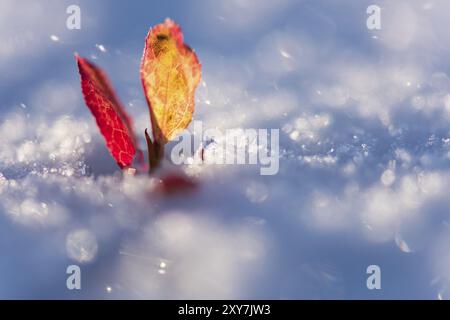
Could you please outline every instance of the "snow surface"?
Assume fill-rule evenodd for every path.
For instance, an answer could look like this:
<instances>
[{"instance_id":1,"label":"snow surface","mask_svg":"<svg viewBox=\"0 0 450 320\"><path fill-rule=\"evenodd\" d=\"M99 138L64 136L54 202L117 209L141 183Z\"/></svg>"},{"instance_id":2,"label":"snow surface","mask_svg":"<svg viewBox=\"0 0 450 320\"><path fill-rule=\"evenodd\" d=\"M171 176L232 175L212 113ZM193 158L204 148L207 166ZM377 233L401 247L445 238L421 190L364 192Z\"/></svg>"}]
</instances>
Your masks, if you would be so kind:
<instances>
[{"instance_id":1,"label":"snow surface","mask_svg":"<svg viewBox=\"0 0 450 320\"><path fill-rule=\"evenodd\" d=\"M73 1L2 1L0 5L0 242L0 298L287 298L414 298L441 299L450 298L450 199L447 194L450 186L450 64L449 1L441 0L355 1L235 0L152 3L140 1L125 5L103 1L78 1L82 11L82 30L72 31L65 29L66 8ZM143 143L143 130L149 126L148 113L137 72L147 28L170 16L182 25L187 43L196 49L203 66L203 81L198 90L195 118L209 128L280 128L280 172L275 176L260 176L258 166L184 166L179 168L200 181L200 189L194 193L163 198L150 191L159 183L157 177L122 175L107 151L88 109L83 104L73 52L89 57L106 70L125 105L136 120L135 125ZM366 28L366 7L377 3L382 9L382 30L370 31ZM66 289L66 267L72 264L81 266L82 290ZM373 263L382 267L382 290L368 290L366 268Z\"/></svg>"}]
</instances>

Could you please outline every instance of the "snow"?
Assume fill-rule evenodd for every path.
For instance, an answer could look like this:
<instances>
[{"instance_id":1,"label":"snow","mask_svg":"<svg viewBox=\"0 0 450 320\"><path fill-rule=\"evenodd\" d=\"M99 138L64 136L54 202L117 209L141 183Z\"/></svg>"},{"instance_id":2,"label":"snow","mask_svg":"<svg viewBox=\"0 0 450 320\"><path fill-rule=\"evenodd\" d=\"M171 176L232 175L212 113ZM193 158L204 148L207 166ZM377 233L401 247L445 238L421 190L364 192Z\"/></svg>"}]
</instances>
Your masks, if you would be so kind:
<instances>
[{"instance_id":1,"label":"snow","mask_svg":"<svg viewBox=\"0 0 450 320\"><path fill-rule=\"evenodd\" d=\"M46 2L17 4L8 0L0 4L0 65L2 69L0 92L0 196L0 298L299 298L408 298L449 299L450 276L450 198L450 98L448 16L450 5L445 1L378 1L382 9L382 30L366 30L366 9L370 1L343 1L338 5L323 1L257 1L218 1L214 3L198 1L188 8L178 1L180 8L152 7L159 16L141 16L142 7L80 1L83 19L81 31L65 30L65 8L71 1L61 2L57 11ZM200 188L193 193L163 197L154 191L159 183L158 177L121 173L108 153L92 117L83 102L73 52L86 56L95 55L96 61L111 77L113 86L135 120L135 126L144 147L143 130L151 126L138 74L144 37L148 27L170 15L183 26L186 41L195 49L203 65L203 81L197 90L195 120L202 120L204 129L280 129L280 167L277 175L261 176L259 165L226 165L194 163L173 168L168 162L169 148L164 170L181 170L198 180ZM78 292L66 289L67 266L74 264L81 266L82 289ZM366 268L373 264L381 266L382 290L367 290ZM208 157L214 149L214 144L205 150ZM58 35L58 45L48 36ZM19 18L13 11L24 13Z\"/></svg>"}]
</instances>

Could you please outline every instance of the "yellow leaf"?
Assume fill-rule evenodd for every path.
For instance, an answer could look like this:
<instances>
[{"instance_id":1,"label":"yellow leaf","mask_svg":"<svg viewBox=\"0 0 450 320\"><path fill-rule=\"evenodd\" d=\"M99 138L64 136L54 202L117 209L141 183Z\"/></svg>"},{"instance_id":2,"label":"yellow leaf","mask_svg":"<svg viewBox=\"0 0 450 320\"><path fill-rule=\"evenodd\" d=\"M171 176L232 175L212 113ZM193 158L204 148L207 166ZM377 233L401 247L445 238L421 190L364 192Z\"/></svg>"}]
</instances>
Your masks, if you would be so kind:
<instances>
[{"instance_id":1,"label":"yellow leaf","mask_svg":"<svg viewBox=\"0 0 450 320\"><path fill-rule=\"evenodd\" d=\"M158 144L163 145L175 138L178 133L186 128L191 122L194 110L194 101L195 91L201 79L201 66L194 51L184 43L181 28L169 18L164 23L153 27L148 33L141 64L141 77L150 112L154 142Z\"/></svg>"}]
</instances>

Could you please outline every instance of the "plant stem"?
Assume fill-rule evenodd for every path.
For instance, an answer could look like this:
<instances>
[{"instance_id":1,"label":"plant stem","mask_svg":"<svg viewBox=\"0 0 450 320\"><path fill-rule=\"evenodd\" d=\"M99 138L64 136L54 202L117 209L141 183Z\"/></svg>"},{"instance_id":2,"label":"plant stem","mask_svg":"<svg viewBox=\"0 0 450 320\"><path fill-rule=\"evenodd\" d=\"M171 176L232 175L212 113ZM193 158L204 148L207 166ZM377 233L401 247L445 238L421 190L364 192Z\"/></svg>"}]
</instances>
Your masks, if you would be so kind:
<instances>
[{"instance_id":1,"label":"plant stem","mask_svg":"<svg viewBox=\"0 0 450 320\"><path fill-rule=\"evenodd\" d=\"M153 173L157 168L160 164L163 158L164 154L164 145L159 143L156 141L152 141L148 133L147 129L145 129L145 135L147 143L148 150L149 168L149 174Z\"/></svg>"}]
</instances>

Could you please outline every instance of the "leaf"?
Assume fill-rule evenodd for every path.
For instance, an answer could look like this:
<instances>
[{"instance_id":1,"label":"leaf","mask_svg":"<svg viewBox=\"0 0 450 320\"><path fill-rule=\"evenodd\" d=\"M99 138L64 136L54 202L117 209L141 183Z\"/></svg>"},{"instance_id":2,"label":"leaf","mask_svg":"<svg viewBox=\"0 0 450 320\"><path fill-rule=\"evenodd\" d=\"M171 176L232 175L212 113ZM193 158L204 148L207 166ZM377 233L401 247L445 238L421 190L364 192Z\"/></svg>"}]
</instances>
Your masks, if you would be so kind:
<instances>
[{"instance_id":1,"label":"leaf","mask_svg":"<svg viewBox=\"0 0 450 320\"><path fill-rule=\"evenodd\" d=\"M194 99L195 91L201 79L201 66L194 51L183 42L183 35L179 26L169 18L164 23L151 28L147 36L141 64L141 78L150 111L153 137L156 144L163 145L175 138L178 132L187 128L192 119L194 108Z\"/></svg>"},{"instance_id":2,"label":"leaf","mask_svg":"<svg viewBox=\"0 0 450 320\"><path fill-rule=\"evenodd\" d=\"M155 193L167 196L172 195L181 194L185 194L190 193L197 190L199 187L197 182L191 178L181 173L172 173L166 174L162 176L160 182L154 190Z\"/></svg>"},{"instance_id":3,"label":"leaf","mask_svg":"<svg viewBox=\"0 0 450 320\"><path fill-rule=\"evenodd\" d=\"M106 141L107 147L117 163L122 169L131 165L137 150L137 141L132 128L132 123L130 118L116 96L106 76L102 70L87 60L76 55L78 67L81 78L81 85L85 101L95 118L99 128Z\"/></svg>"}]
</instances>

